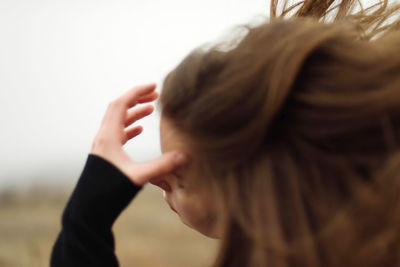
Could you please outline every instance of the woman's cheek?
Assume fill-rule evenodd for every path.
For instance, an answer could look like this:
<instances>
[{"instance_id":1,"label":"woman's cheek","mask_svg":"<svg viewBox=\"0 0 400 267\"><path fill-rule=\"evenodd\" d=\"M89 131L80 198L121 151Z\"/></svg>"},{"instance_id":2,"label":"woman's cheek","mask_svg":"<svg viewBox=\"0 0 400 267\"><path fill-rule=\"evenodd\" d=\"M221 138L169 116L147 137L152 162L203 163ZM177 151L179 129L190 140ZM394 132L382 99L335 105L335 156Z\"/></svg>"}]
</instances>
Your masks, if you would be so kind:
<instances>
[{"instance_id":1,"label":"woman's cheek","mask_svg":"<svg viewBox=\"0 0 400 267\"><path fill-rule=\"evenodd\" d=\"M215 210L212 208L214 203L210 202L209 196L202 198L198 195L192 194L188 194L183 190L177 190L171 194L167 194L167 201L173 206L181 220L184 224L193 229L205 235L210 237L215 238L214 233L215 222L216 217Z\"/></svg>"},{"instance_id":2,"label":"woman's cheek","mask_svg":"<svg viewBox=\"0 0 400 267\"><path fill-rule=\"evenodd\" d=\"M183 223L196 230L202 233L208 232L211 226L209 218L210 218L207 209L205 209L204 203L200 199L193 197L188 197L180 196L179 200L179 204L178 213Z\"/></svg>"},{"instance_id":3,"label":"woman's cheek","mask_svg":"<svg viewBox=\"0 0 400 267\"><path fill-rule=\"evenodd\" d=\"M187 196L182 192L177 192L174 195L173 203L175 208L180 216L184 218L190 217L191 211L193 209L193 205L195 205L194 201L189 197Z\"/></svg>"}]
</instances>

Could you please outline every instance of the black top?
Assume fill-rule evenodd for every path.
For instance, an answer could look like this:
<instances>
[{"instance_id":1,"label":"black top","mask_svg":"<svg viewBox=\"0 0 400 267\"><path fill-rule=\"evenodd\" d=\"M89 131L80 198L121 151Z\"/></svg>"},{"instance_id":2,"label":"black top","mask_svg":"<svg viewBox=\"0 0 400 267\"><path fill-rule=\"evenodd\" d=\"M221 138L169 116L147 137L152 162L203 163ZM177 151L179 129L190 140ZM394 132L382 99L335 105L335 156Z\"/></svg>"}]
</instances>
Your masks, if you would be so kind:
<instances>
[{"instance_id":1,"label":"black top","mask_svg":"<svg viewBox=\"0 0 400 267\"><path fill-rule=\"evenodd\" d=\"M66 206L62 216L62 229L54 245L51 257L51 267L78 267L83 266L87 267L94 266L98 267L105 266L110 267L119 266L118 261L114 252L114 237L111 229L114 222L122 211L142 188L132 183L122 172L109 162L98 156L90 154L87 159L85 166L77 184Z\"/></svg>"}]
</instances>

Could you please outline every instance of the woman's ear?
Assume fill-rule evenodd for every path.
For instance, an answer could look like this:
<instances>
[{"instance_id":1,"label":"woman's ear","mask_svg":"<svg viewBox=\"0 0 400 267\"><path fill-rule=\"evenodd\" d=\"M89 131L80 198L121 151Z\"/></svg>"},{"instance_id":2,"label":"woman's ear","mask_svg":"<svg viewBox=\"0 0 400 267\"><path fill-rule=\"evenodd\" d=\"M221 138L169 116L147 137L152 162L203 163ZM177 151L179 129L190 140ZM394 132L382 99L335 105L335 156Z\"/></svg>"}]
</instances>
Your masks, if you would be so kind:
<instances>
[{"instance_id":1,"label":"woman's ear","mask_svg":"<svg viewBox=\"0 0 400 267\"><path fill-rule=\"evenodd\" d=\"M169 183L162 177L160 176L150 180L149 183L150 183L160 188L166 192L171 192L172 190L172 189Z\"/></svg>"}]
</instances>

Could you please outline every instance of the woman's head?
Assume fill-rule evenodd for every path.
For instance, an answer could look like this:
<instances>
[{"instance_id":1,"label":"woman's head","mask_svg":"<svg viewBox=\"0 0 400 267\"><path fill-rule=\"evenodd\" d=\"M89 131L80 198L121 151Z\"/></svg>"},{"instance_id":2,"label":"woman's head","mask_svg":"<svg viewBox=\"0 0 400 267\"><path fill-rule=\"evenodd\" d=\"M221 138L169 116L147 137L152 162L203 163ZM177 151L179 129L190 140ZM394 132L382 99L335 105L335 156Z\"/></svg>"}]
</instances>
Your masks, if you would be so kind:
<instances>
[{"instance_id":1,"label":"woman's head","mask_svg":"<svg viewBox=\"0 0 400 267\"><path fill-rule=\"evenodd\" d=\"M391 31L385 32L380 30L385 17L399 8L387 11L385 3L373 15L361 12L356 17L345 16L351 6L351 1L341 1L334 23L323 23L316 18L325 18L330 4L320 1L305 1L293 17L310 16L315 18L278 19L253 27L247 27L247 34L224 48L225 44L194 50L166 77L160 99L162 118L161 134L163 150L167 151L172 139L180 140L192 159L192 171L185 173L194 197L193 206L200 216L189 220L200 222L198 227L190 222L186 223L203 232L223 233L225 243L218 261L222 266L339 266L380 266L400 260L399 209L397 193L400 133L400 35L394 26L399 24L399 19L395 20ZM171 205L179 205L178 191L172 192L167 199ZM209 223L213 228L203 230Z\"/></svg>"}]
</instances>

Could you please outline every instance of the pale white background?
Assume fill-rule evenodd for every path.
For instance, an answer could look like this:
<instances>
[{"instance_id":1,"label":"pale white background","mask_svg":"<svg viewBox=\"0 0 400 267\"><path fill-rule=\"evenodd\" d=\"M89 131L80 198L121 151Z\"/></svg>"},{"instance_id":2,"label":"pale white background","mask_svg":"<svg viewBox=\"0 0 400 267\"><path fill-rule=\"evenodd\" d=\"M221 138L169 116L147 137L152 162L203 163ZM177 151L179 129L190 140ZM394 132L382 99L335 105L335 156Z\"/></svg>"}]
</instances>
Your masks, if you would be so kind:
<instances>
[{"instance_id":1,"label":"pale white background","mask_svg":"<svg viewBox=\"0 0 400 267\"><path fill-rule=\"evenodd\" d=\"M256 16L267 14L268 2L264 0L204 0L200 1L182 0L35 0L0 0L0 190L11 186L28 187L39 184L71 184L77 180L108 102L136 84L155 82L160 86L165 75L191 50L202 43L217 38L232 26L249 21ZM158 126L159 117L156 113L141 122L145 131L126 147L129 153L138 162L160 155Z\"/></svg>"},{"instance_id":2,"label":"pale white background","mask_svg":"<svg viewBox=\"0 0 400 267\"><path fill-rule=\"evenodd\" d=\"M160 86L165 75L191 50L201 44L219 37L234 26L267 15L269 0L77 0L0 0L0 190L11 186L28 187L39 184L55 185L75 183L79 175L108 102L136 84L155 82ZM136 161L144 161L160 154L158 126L159 116L155 113L141 122L145 131L126 147L128 151Z\"/></svg>"}]
</instances>

